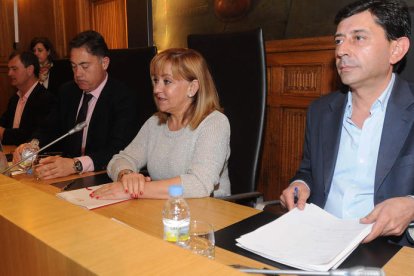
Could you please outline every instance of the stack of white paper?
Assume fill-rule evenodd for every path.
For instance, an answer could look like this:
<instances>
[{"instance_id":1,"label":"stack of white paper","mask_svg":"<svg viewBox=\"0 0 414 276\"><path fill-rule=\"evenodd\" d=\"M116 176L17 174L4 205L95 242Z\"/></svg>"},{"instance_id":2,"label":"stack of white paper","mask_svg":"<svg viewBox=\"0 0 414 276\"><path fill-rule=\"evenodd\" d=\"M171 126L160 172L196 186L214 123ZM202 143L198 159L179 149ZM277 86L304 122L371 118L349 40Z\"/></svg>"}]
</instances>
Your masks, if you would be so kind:
<instances>
[{"instance_id":1,"label":"stack of white paper","mask_svg":"<svg viewBox=\"0 0 414 276\"><path fill-rule=\"evenodd\" d=\"M106 184L102 184L104 185L95 186L69 191L58 193L56 195L61 198L66 200L72 203L83 207L89 209L93 209L104 206L116 203L127 200L129 199L109 200L104 200L93 198L89 196L91 192L101 187Z\"/></svg>"},{"instance_id":2,"label":"stack of white paper","mask_svg":"<svg viewBox=\"0 0 414 276\"><path fill-rule=\"evenodd\" d=\"M307 204L303 211L296 208L274 221L236 239L237 245L264 257L283 264L305 270L314 271L327 271L338 267L370 232L373 224L360 224L358 220L347 220L339 219L313 204Z\"/></svg>"}]
</instances>

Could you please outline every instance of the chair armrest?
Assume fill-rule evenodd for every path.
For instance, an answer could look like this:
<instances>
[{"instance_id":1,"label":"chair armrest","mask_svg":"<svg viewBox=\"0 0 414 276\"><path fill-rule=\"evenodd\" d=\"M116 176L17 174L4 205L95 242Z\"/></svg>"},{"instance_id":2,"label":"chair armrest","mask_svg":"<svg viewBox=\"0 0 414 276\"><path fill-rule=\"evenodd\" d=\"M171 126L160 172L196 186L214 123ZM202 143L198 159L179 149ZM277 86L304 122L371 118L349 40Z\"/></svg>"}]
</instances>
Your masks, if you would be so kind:
<instances>
[{"instance_id":1,"label":"chair armrest","mask_svg":"<svg viewBox=\"0 0 414 276\"><path fill-rule=\"evenodd\" d=\"M255 209L262 210L264 210L265 207L269 205L273 205L280 204L280 200L270 200L272 201L267 201L261 202L256 204Z\"/></svg>"},{"instance_id":2,"label":"chair armrest","mask_svg":"<svg viewBox=\"0 0 414 276\"><path fill-rule=\"evenodd\" d=\"M217 197L220 199L233 202L235 201L247 199L258 199L263 197L263 194L260 192L249 192L247 193L236 194L232 195L223 197ZM262 198L261 201L263 200Z\"/></svg>"}]
</instances>

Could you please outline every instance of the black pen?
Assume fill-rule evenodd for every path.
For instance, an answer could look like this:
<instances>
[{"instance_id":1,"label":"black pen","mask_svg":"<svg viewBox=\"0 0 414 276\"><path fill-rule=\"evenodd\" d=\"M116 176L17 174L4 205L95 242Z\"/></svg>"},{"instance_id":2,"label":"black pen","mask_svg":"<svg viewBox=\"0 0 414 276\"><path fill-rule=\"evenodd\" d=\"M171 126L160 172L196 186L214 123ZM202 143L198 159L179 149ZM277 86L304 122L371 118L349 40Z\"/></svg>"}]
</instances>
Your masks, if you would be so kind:
<instances>
[{"instance_id":1,"label":"black pen","mask_svg":"<svg viewBox=\"0 0 414 276\"><path fill-rule=\"evenodd\" d=\"M62 191L66 191L67 190L71 187L71 185L75 183L75 181L72 181L70 182L62 188Z\"/></svg>"},{"instance_id":2,"label":"black pen","mask_svg":"<svg viewBox=\"0 0 414 276\"><path fill-rule=\"evenodd\" d=\"M296 185L294 188L294 204L296 205L298 201L299 189Z\"/></svg>"}]
</instances>

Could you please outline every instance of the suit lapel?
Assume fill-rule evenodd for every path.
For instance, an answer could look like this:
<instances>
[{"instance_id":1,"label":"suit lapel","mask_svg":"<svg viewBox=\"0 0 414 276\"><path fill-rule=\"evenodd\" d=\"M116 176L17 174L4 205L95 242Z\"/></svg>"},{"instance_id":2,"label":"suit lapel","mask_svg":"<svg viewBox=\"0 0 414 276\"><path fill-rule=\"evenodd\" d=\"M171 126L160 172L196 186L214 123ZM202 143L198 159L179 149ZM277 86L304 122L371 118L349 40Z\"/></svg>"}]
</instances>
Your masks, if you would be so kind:
<instances>
[{"instance_id":1,"label":"suit lapel","mask_svg":"<svg viewBox=\"0 0 414 276\"><path fill-rule=\"evenodd\" d=\"M322 121L320 132L322 144L323 158L323 169L324 181L325 193L327 194L330 188L334 172L338 152L343 119L345 106L347 101L347 93L341 94L333 101L329 105L329 106L323 116Z\"/></svg>"},{"instance_id":2,"label":"suit lapel","mask_svg":"<svg viewBox=\"0 0 414 276\"><path fill-rule=\"evenodd\" d=\"M69 91L77 96L73 96L72 99L73 99L71 105L70 103L70 108L66 109L68 110L69 129L70 128L74 127L76 122L77 114L81 101L83 93L82 89L81 91L76 85L76 91Z\"/></svg>"},{"instance_id":3,"label":"suit lapel","mask_svg":"<svg viewBox=\"0 0 414 276\"><path fill-rule=\"evenodd\" d=\"M414 97L407 83L397 76L395 82L388 104L383 126L383 130L378 155L378 159L376 167L375 186L375 192L377 192L398 157L401 150L411 129L414 118L414 112L411 107L414 103Z\"/></svg>"},{"instance_id":4,"label":"suit lapel","mask_svg":"<svg viewBox=\"0 0 414 276\"><path fill-rule=\"evenodd\" d=\"M64 97L60 98L60 108L65 111L61 113L62 121L66 122L63 127L62 134L65 133L74 127L76 122L77 113L82 95L83 91L79 89L77 85L74 82L73 85L67 92ZM76 148L77 143L75 140L77 135L72 135L64 139L66 145L66 149L68 156L78 156L80 150Z\"/></svg>"},{"instance_id":5,"label":"suit lapel","mask_svg":"<svg viewBox=\"0 0 414 276\"><path fill-rule=\"evenodd\" d=\"M38 93L42 93L42 89L41 84L38 83L34 88L32 92L28 98L22 113L21 118L21 123L27 121L27 116L33 116L33 114L31 111L32 108L35 102L38 95Z\"/></svg>"},{"instance_id":6,"label":"suit lapel","mask_svg":"<svg viewBox=\"0 0 414 276\"><path fill-rule=\"evenodd\" d=\"M101 116L107 112L108 112L107 107L107 102L108 94L111 89L110 86L111 86L111 82L109 78L109 76L107 82L103 88L95 105L93 113L92 113L88 127L87 140L86 138L85 152L86 152L88 148L89 142L94 140L94 139L90 137L97 134L93 130L100 124L100 120L102 120L102 118L98 118Z\"/></svg>"}]
</instances>

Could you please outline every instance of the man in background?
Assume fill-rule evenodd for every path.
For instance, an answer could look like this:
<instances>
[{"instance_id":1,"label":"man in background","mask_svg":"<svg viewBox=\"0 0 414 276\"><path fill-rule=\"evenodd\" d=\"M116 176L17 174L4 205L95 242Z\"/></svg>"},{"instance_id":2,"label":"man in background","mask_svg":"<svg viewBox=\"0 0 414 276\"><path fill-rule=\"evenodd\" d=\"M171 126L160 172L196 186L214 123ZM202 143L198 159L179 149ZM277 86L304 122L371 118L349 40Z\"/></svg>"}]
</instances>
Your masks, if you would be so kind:
<instances>
[{"instance_id":1,"label":"man in background","mask_svg":"<svg viewBox=\"0 0 414 276\"><path fill-rule=\"evenodd\" d=\"M393 72L394 67L404 58L410 46L409 37L411 33L410 17L406 4L398 0L363 0L350 4L337 13L336 19L337 29L335 36L337 69L343 83L349 87L345 93L338 91L316 100L308 109L303 160L289 187L282 192L281 203L289 209L296 207L303 210L306 200L320 206L330 213L340 218L358 218L363 223L374 223L371 233L363 241L368 242L380 236L389 236L393 241L403 245L412 245L413 238L407 230L414 217L414 87ZM293 203L295 194L298 198L297 204Z\"/></svg>"},{"instance_id":2,"label":"man in background","mask_svg":"<svg viewBox=\"0 0 414 276\"><path fill-rule=\"evenodd\" d=\"M10 145L18 145L31 139L33 132L42 124L55 102L54 96L45 89L38 81L39 71L40 69L37 57L32 52L15 52L10 55L8 63L8 74L12 85L18 89L17 93L10 98L7 109L2 115L0 119L0 139L3 144Z\"/></svg>"},{"instance_id":3,"label":"man in background","mask_svg":"<svg viewBox=\"0 0 414 276\"><path fill-rule=\"evenodd\" d=\"M40 129L34 136L44 145L66 133L80 122L87 121L87 126L81 131L63 139L54 149L63 152L63 156L52 156L40 160L40 164L36 169L37 176L43 179L48 179L65 176L76 173L104 170L111 157L129 144L138 131L138 112L135 106L137 100L134 92L121 83L109 77L107 71L110 61L108 54L108 49L104 39L100 34L94 31L86 31L77 35L69 44L70 52L70 60L75 80L60 86L58 97L58 103L52 114L46 128ZM21 145L14 154L14 162L21 158L19 154L25 145Z\"/></svg>"}]
</instances>

